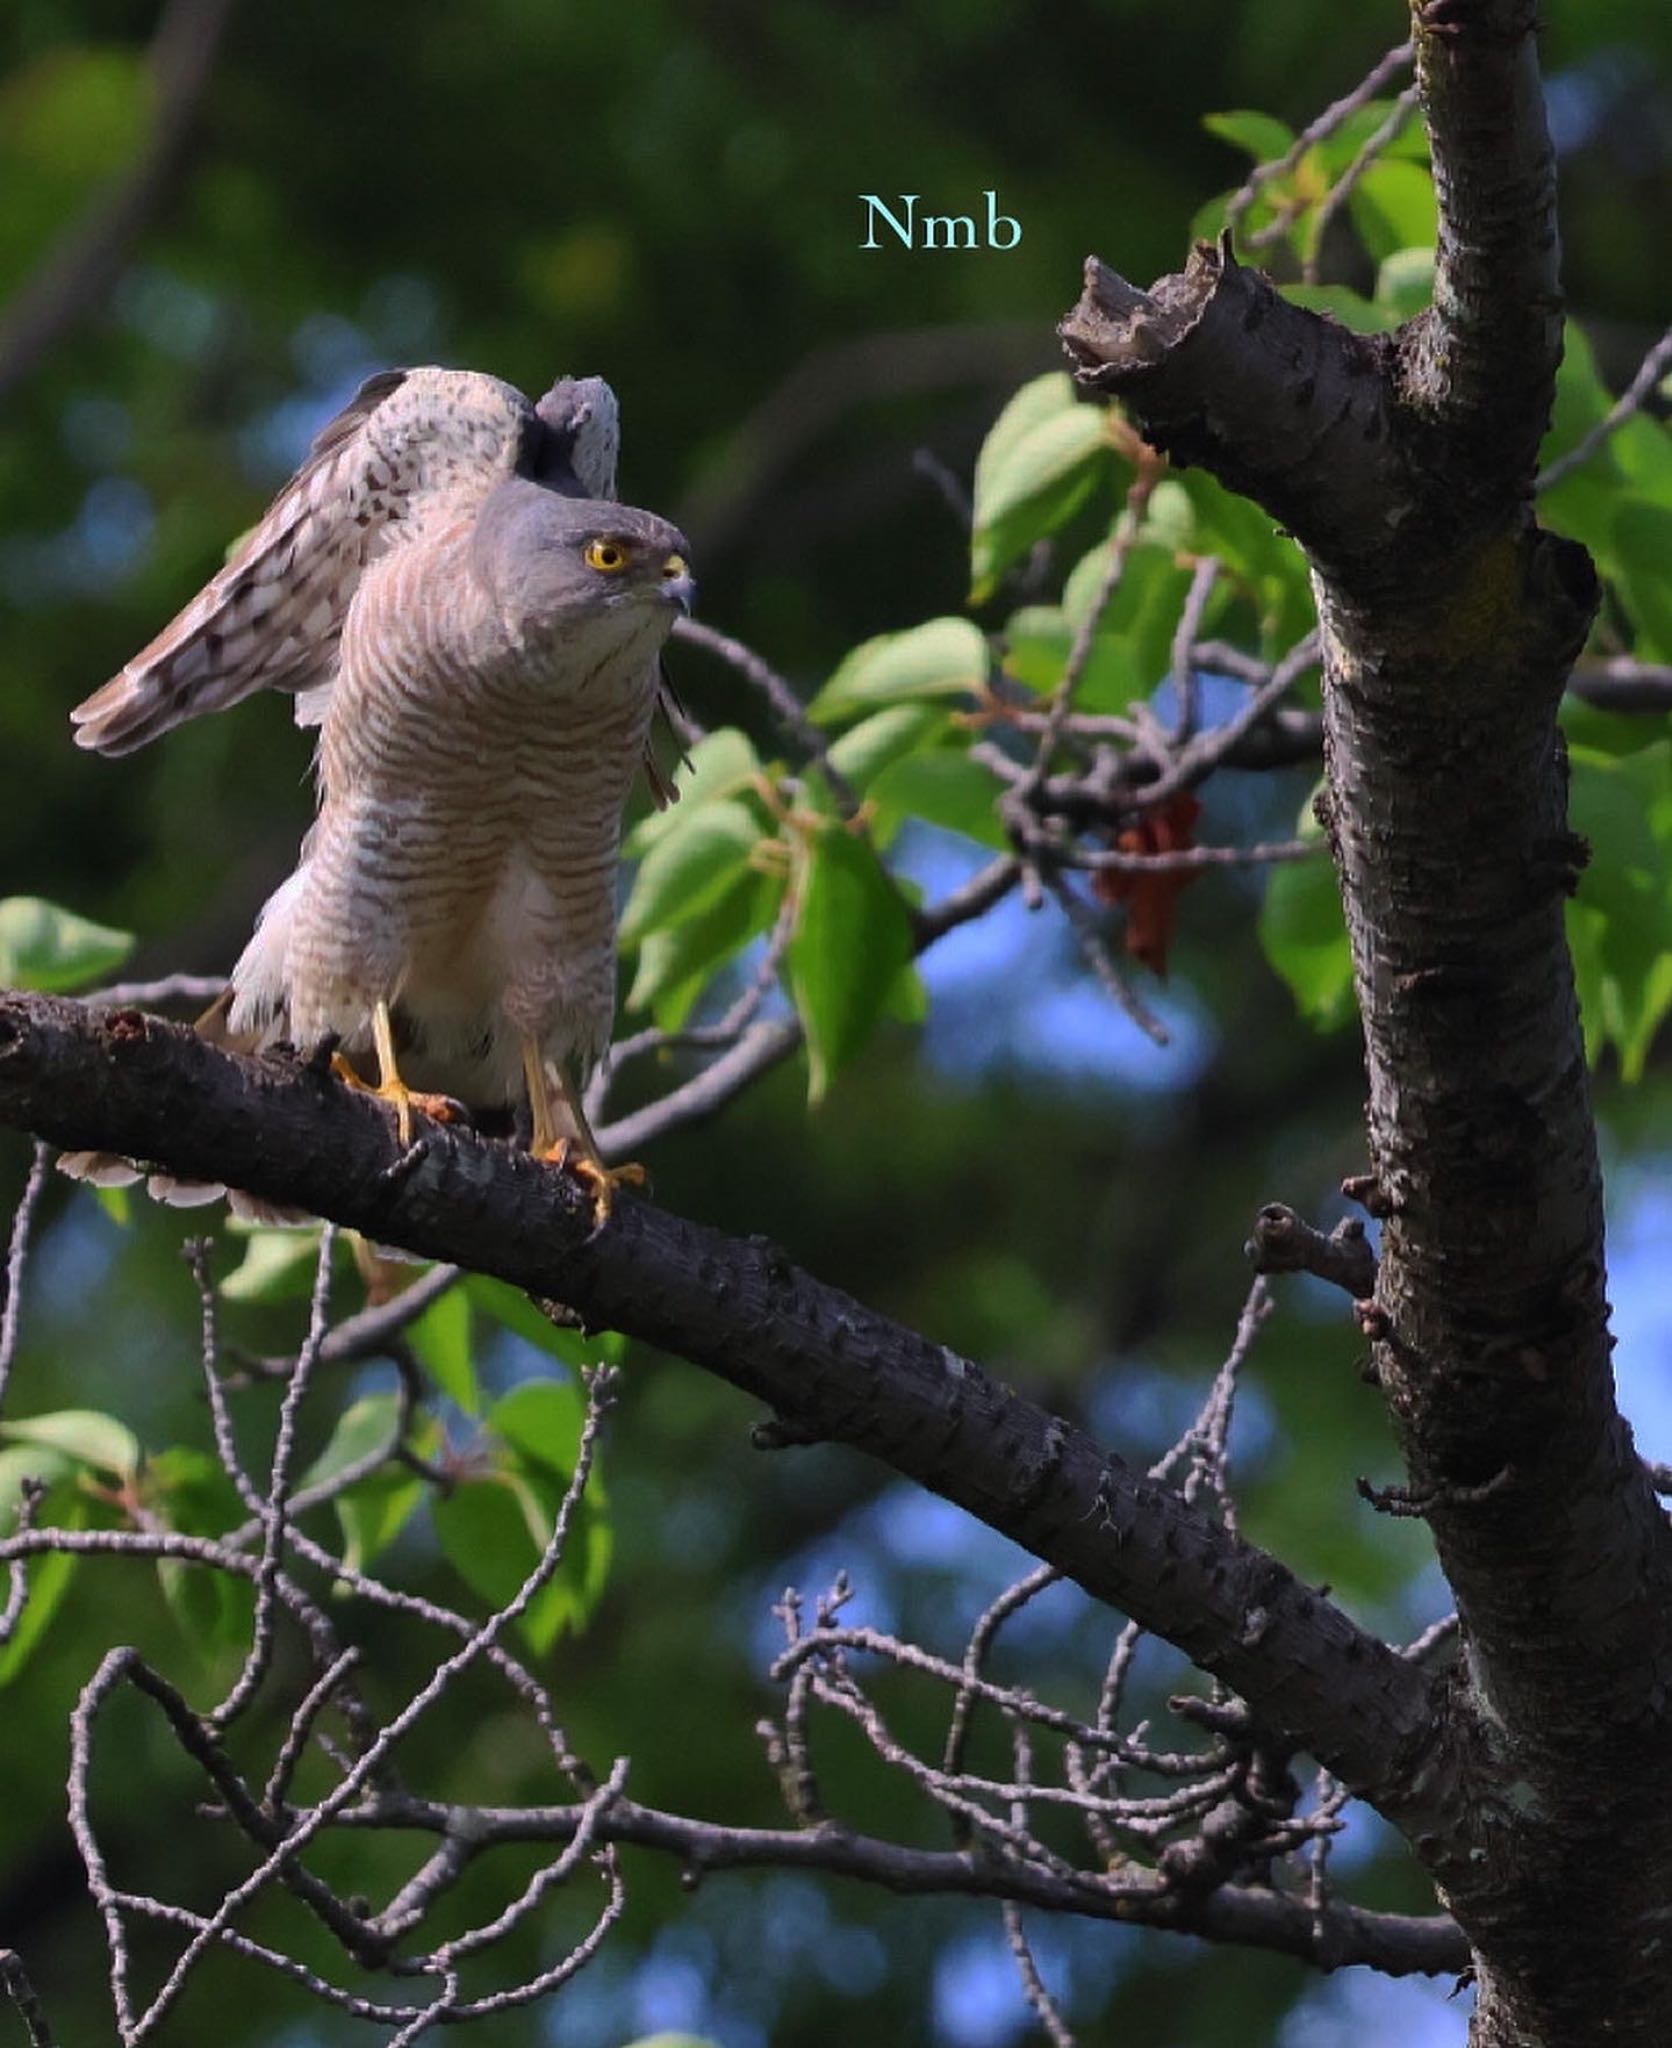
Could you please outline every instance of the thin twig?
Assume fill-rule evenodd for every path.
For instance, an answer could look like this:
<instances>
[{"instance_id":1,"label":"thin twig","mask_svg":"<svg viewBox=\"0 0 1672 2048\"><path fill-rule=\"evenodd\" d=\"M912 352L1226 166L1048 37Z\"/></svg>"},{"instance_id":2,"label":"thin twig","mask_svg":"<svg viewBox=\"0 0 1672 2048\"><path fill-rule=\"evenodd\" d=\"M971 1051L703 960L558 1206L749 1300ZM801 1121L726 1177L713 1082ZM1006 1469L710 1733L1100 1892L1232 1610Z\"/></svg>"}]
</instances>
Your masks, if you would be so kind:
<instances>
[{"instance_id":1,"label":"thin twig","mask_svg":"<svg viewBox=\"0 0 1672 2048\"><path fill-rule=\"evenodd\" d=\"M857 794L831 759L827 737L808 717L802 701L790 683L761 656L736 639L689 617L678 619L673 629L675 638L704 649L725 662L763 695L778 724L803 758L815 764L827 784L843 819L855 817L861 804Z\"/></svg>"},{"instance_id":2,"label":"thin twig","mask_svg":"<svg viewBox=\"0 0 1672 2048\"><path fill-rule=\"evenodd\" d=\"M1414 84L1401 92L1384 120L1366 140L1317 209L1312 226L1313 246L1301 269L1304 282L1317 283L1327 231L1369 169L1403 131L1420 105L1420 89Z\"/></svg>"},{"instance_id":3,"label":"thin twig","mask_svg":"<svg viewBox=\"0 0 1672 2048\"><path fill-rule=\"evenodd\" d=\"M1573 448L1547 466L1536 478L1535 490L1542 493L1584 465L1626 421L1640 411L1672 365L1672 327L1668 328L1645 356L1629 386L1600 422L1588 431Z\"/></svg>"},{"instance_id":4,"label":"thin twig","mask_svg":"<svg viewBox=\"0 0 1672 2048\"><path fill-rule=\"evenodd\" d=\"M1294 171L1309 150L1339 129L1360 108L1376 97L1383 87L1413 60L1413 45L1409 40L1389 50L1351 92L1334 102L1302 130L1282 157L1255 166L1228 204L1226 226L1234 231L1267 184Z\"/></svg>"},{"instance_id":5,"label":"thin twig","mask_svg":"<svg viewBox=\"0 0 1672 2048\"><path fill-rule=\"evenodd\" d=\"M0 1311L0 1406L4 1399L15 1358L19 1332L24 1275L36 1214L50 1176L53 1148L40 1140L35 1144L31 1167L13 1221L5 1267L5 1296Z\"/></svg>"}]
</instances>

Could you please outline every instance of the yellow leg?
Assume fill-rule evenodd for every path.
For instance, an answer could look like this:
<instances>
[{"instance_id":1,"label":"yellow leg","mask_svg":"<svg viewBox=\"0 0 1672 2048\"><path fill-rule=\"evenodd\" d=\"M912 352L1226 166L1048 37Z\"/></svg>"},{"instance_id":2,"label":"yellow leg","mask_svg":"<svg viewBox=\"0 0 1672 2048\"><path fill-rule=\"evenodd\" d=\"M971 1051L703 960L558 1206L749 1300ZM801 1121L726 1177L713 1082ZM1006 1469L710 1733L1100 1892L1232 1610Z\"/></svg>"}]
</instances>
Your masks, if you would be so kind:
<instances>
[{"instance_id":1,"label":"yellow leg","mask_svg":"<svg viewBox=\"0 0 1672 2048\"><path fill-rule=\"evenodd\" d=\"M549 1067L536 1040L523 1039L523 1063L532 1116L531 1152L537 1157L567 1167L592 1188L595 1214L600 1223L609 1219L617 1186L646 1186L648 1177L643 1167L630 1162L612 1169L604 1163L578 1093L560 1068L556 1069L557 1095L554 1103Z\"/></svg>"},{"instance_id":2,"label":"yellow leg","mask_svg":"<svg viewBox=\"0 0 1672 2048\"><path fill-rule=\"evenodd\" d=\"M456 1120L456 1107L445 1095L421 1093L410 1089L400 1076L394 1041L392 1015L387 1001L379 1000L373 1012L373 1036L380 1077L372 1092L395 1107L399 1139L403 1145L411 1144L414 1108L443 1123ZM349 1086L364 1089L368 1086L341 1053L332 1056L331 1070Z\"/></svg>"}]
</instances>

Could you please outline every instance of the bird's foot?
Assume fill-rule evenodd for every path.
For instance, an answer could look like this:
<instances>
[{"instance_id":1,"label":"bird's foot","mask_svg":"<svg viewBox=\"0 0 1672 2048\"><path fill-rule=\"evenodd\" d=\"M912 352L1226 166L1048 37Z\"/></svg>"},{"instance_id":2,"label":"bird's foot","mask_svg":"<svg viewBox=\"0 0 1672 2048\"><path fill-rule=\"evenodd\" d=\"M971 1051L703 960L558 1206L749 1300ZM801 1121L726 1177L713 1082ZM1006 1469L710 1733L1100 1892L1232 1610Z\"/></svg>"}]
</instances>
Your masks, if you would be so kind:
<instances>
[{"instance_id":1,"label":"bird's foot","mask_svg":"<svg viewBox=\"0 0 1672 2048\"><path fill-rule=\"evenodd\" d=\"M649 1187L649 1175L642 1165L630 1161L612 1169L600 1157L568 1138L560 1138L535 1154L540 1160L566 1169L591 1190L595 1222L600 1226L608 1221L613 1209L616 1190L623 1186L644 1189Z\"/></svg>"},{"instance_id":2,"label":"bird's foot","mask_svg":"<svg viewBox=\"0 0 1672 2048\"><path fill-rule=\"evenodd\" d=\"M446 1095L413 1090L394 1073L375 1085L365 1081L341 1052L331 1055L330 1071L347 1086L373 1095L395 1107L398 1136L403 1146L410 1146L413 1140L413 1116L415 1111L438 1123L451 1124L464 1120L463 1106Z\"/></svg>"}]
</instances>

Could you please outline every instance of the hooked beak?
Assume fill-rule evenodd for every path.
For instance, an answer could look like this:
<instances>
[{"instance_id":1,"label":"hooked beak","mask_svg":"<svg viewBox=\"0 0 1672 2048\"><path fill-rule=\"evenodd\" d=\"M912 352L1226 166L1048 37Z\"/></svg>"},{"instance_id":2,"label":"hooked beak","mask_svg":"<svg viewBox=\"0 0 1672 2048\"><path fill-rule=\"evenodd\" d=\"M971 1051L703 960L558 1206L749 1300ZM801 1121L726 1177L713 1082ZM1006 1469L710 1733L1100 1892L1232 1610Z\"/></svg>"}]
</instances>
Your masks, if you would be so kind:
<instances>
[{"instance_id":1,"label":"hooked beak","mask_svg":"<svg viewBox=\"0 0 1672 2048\"><path fill-rule=\"evenodd\" d=\"M684 557L676 552L667 556L663 564L661 590L664 598L676 606L682 615L689 616L695 608L696 585Z\"/></svg>"}]
</instances>

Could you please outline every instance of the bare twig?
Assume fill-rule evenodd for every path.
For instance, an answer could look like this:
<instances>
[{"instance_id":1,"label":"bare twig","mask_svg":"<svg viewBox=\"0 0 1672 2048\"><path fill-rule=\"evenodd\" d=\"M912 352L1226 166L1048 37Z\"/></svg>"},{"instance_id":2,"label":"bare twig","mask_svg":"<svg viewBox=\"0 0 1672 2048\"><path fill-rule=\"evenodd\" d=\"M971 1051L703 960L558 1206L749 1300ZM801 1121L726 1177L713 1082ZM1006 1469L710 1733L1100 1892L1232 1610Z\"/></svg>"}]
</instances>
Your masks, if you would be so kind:
<instances>
[{"instance_id":1,"label":"bare twig","mask_svg":"<svg viewBox=\"0 0 1672 2048\"><path fill-rule=\"evenodd\" d=\"M831 759L827 738L808 716L797 691L764 658L738 640L687 616L675 622L674 637L714 654L749 682L765 699L777 723L802 757L815 765L829 787L841 815L846 819L857 815L860 798Z\"/></svg>"},{"instance_id":2,"label":"bare twig","mask_svg":"<svg viewBox=\"0 0 1672 2048\"><path fill-rule=\"evenodd\" d=\"M1334 102L1302 130L1282 157L1256 166L1228 203L1227 226L1234 230L1268 183L1292 173L1309 150L1338 130L1358 109L1377 97L1382 88L1413 61L1413 45L1408 40L1388 51L1351 92Z\"/></svg>"},{"instance_id":3,"label":"bare twig","mask_svg":"<svg viewBox=\"0 0 1672 2048\"><path fill-rule=\"evenodd\" d=\"M1545 491L1587 463L1622 425L1642 409L1672 365L1672 327L1668 329L1646 354L1629 386L1600 422L1587 432L1573 448L1544 468L1537 476L1535 489Z\"/></svg>"},{"instance_id":4,"label":"bare twig","mask_svg":"<svg viewBox=\"0 0 1672 2048\"><path fill-rule=\"evenodd\" d=\"M1385 119L1366 140L1317 209L1312 227L1313 247L1302 268L1303 280L1316 284L1327 232L1368 170L1404 130L1420 105L1419 87L1412 85L1399 94Z\"/></svg>"},{"instance_id":5,"label":"bare twig","mask_svg":"<svg viewBox=\"0 0 1672 2048\"><path fill-rule=\"evenodd\" d=\"M0 1403L2 1405L16 1355L25 1269L36 1215L49 1178L53 1148L43 1142L36 1142L30 1171L13 1220L5 1267L5 1295L0 1310Z\"/></svg>"}]
</instances>

